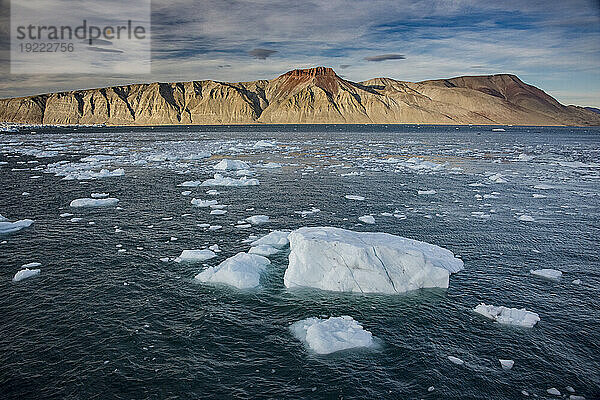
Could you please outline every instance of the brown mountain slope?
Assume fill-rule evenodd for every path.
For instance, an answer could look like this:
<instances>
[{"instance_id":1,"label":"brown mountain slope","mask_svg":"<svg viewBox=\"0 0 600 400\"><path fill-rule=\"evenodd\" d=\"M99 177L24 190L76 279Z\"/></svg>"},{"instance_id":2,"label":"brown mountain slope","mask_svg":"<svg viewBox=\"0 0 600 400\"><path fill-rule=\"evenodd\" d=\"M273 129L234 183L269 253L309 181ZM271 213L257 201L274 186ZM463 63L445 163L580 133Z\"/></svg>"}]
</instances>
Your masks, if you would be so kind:
<instances>
[{"instance_id":1,"label":"brown mountain slope","mask_svg":"<svg viewBox=\"0 0 600 400\"><path fill-rule=\"evenodd\" d=\"M412 83L385 78L378 78L358 83L343 80L330 68L319 67L289 72L269 81L230 83L210 81L141 84L75 91L9 99L0 99L0 121L7 122L57 124L159 125L166 124L331 123L399 123L553 125L600 125L600 115L584 108L562 105L540 89L524 83L514 75L472 76Z\"/></svg>"}]
</instances>

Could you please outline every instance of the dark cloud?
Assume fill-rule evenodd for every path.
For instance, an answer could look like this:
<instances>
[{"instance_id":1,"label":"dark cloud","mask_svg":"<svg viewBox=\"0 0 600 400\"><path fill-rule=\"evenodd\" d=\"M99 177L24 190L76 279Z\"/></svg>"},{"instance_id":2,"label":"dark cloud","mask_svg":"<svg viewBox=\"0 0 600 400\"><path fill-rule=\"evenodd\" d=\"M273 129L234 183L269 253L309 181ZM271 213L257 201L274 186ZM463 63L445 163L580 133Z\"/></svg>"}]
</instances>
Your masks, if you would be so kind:
<instances>
[{"instance_id":1,"label":"dark cloud","mask_svg":"<svg viewBox=\"0 0 600 400\"><path fill-rule=\"evenodd\" d=\"M484 69L488 67L481 65L474 65L469 68L476 69Z\"/></svg>"},{"instance_id":2,"label":"dark cloud","mask_svg":"<svg viewBox=\"0 0 600 400\"><path fill-rule=\"evenodd\" d=\"M352 65L346 64L341 64L340 67L340 69L345 69L351 66Z\"/></svg>"},{"instance_id":3,"label":"dark cloud","mask_svg":"<svg viewBox=\"0 0 600 400\"><path fill-rule=\"evenodd\" d=\"M248 52L249 55L258 59L264 60L277 52L276 50L265 49L259 48L255 48Z\"/></svg>"},{"instance_id":4,"label":"dark cloud","mask_svg":"<svg viewBox=\"0 0 600 400\"><path fill-rule=\"evenodd\" d=\"M389 60L400 60L405 59L407 58L403 55L399 54L381 54L383 55L379 55L367 57L363 58L368 61L379 62Z\"/></svg>"}]
</instances>

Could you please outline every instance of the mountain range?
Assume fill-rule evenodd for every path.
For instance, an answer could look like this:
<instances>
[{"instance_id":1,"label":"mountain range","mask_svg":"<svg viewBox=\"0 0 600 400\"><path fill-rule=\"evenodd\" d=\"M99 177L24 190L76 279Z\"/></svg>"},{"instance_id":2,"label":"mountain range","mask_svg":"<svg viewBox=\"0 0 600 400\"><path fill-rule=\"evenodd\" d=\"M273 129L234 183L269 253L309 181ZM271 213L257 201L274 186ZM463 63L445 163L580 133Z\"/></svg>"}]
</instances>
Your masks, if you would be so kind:
<instances>
[{"instance_id":1,"label":"mountain range","mask_svg":"<svg viewBox=\"0 0 600 400\"><path fill-rule=\"evenodd\" d=\"M600 125L600 114L589 108L563 105L539 88L522 82L517 76L509 74L458 77L449 79L408 82L385 78L377 78L359 82L352 82L337 75L333 69L324 67L293 70L271 80L231 83L210 80L169 83L137 84L45 94L34 96L0 99L0 122L47 124L163 125L178 124L305 124L314 123L343 124L382 124L405 123L440 124L549 125L591 126Z\"/></svg>"}]
</instances>

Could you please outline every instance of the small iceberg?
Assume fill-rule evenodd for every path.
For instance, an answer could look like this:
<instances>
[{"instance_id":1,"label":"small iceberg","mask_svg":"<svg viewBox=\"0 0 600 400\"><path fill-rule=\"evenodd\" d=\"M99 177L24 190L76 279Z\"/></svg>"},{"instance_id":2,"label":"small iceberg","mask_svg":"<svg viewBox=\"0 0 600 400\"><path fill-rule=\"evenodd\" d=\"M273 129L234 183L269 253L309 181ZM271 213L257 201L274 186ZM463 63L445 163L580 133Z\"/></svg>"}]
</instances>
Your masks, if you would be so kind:
<instances>
[{"instance_id":1,"label":"small iceberg","mask_svg":"<svg viewBox=\"0 0 600 400\"><path fill-rule=\"evenodd\" d=\"M224 177L220 174L215 174L214 178L205 180L200 186L229 186L233 187L238 186L256 186L260 184L258 180L259 179L243 177L237 179L229 177Z\"/></svg>"},{"instance_id":2,"label":"small iceberg","mask_svg":"<svg viewBox=\"0 0 600 400\"><path fill-rule=\"evenodd\" d=\"M205 249L203 250L183 250L180 256L176 257L174 261L179 263L186 262L200 262L208 260L217 256L212 250Z\"/></svg>"},{"instance_id":3,"label":"small iceberg","mask_svg":"<svg viewBox=\"0 0 600 400\"><path fill-rule=\"evenodd\" d=\"M40 263L32 262L34 263L29 263L24 265L20 268L23 268L15 274L13 278L13 282L17 282L37 275L40 274L41 269L29 269L41 266L41 263Z\"/></svg>"},{"instance_id":4,"label":"small iceberg","mask_svg":"<svg viewBox=\"0 0 600 400\"><path fill-rule=\"evenodd\" d=\"M530 270L530 273L537 276L547 279L557 281L562 277L562 272L558 270L552 269L540 269L536 270Z\"/></svg>"},{"instance_id":5,"label":"small iceberg","mask_svg":"<svg viewBox=\"0 0 600 400\"><path fill-rule=\"evenodd\" d=\"M448 287L450 273L457 272L463 269L463 262L450 251L435 245L385 233L356 232L332 227L304 227L289 233L290 246L289 265L284 275L284 283L286 287L311 287L324 290L347 292L376 293L396 294L421 288Z\"/></svg>"},{"instance_id":6,"label":"small iceberg","mask_svg":"<svg viewBox=\"0 0 600 400\"><path fill-rule=\"evenodd\" d=\"M540 317L537 313L531 312L525 309L507 308L509 307L486 305L484 302L474 308L475 312L495 321L502 324L512 325L530 328L540 321Z\"/></svg>"},{"instance_id":7,"label":"small iceberg","mask_svg":"<svg viewBox=\"0 0 600 400\"><path fill-rule=\"evenodd\" d=\"M264 224L270 222L270 220L269 216L265 215L256 215L246 218L245 220L253 225L259 225Z\"/></svg>"},{"instance_id":8,"label":"small iceberg","mask_svg":"<svg viewBox=\"0 0 600 400\"><path fill-rule=\"evenodd\" d=\"M331 317L326 319L314 318L309 318L296 322L289 327L295 337L302 342L310 349L318 354L330 354L338 351L362 347L372 347L374 344L372 333L364 329L359 323L349 316L343 316L339 317Z\"/></svg>"},{"instance_id":9,"label":"small iceberg","mask_svg":"<svg viewBox=\"0 0 600 400\"><path fill-rule=\"evenodd\" d=\"M533 217L525 214L524 214L516 218L520 221L525 222L533 222L536 220Z\"/></svg>"},{"instance_id":10,"label":"small iceberg","mask_svg":"<svg viewBox=\"0 0 600 400\"><path fill-rule=\"evenodd\" d=\"M418 190L418 195L435 195L437 193L436 190Z\"/></svg>"},{"instance_id":11,"label":"small iceberg","mask_svg":"<svg viewBox=\"0 0 600 400\"><path fill-rule=\"evenodd\" d=\"M511 370L514 364L514 360L503 359L499 359L499 361L503 370Z\"/></svg>"},{"instance_id":12,"label":"small iceberg","mask_svg":"<svg viewBox=\"0 0 600 400\"><path fill-rule=\"evenodd\" d=\"M250 254L241 252L227 259L216 266L212 266L197 274L194 279L199 282L208 283L221 283L233 286L239 289L247 289L259 286L260 276L270 262L268 258L255 254Z\"/></svg>"},{"instance_id":13,"label":"small iceberg","mask_svg":"<svg viewBox=\"0 0 600 400\"><path fill-rule=\"evenodd\" d=\"M465 362L461 359L457 357L453 356L448 356L448 359L453 363L457 365L464 365Z\"/></svg>"},{"instance_id":14,"label":"small iceberg","mask_svg":"<svg viewBox=\"0 0 600 400\"><path fill-rule=\"evenodd\" d=\"M290 232L282 231L274 231L252 242L251 245L254 247L265 245L273 247L279 249L283 248L289 244L288 236Z\"/></svg>"},{"instance_id":15,"label":"small iceberg","mask_svg":"<svg viewBox=\"0 0 600 400\"><path fill-rule=\"evenodd\" d=\"M14 222L11 222L6 218L0 215L0 234L8 234L13 233L25 228L29 227L35 221L28 219L18 220Z\"/></svg>"},{"instance_id":16,"label":"small iceberg","mask_svg":"<svg viewBox=\"0 0 600 400\"><path fill-rule=\"evenodd\" d=\"M357 195L345 195L345 198L349 200L364 201L365 199L365 197Z\"/></svg>"},{"instance_id":17,"label":"small iceberg","mask_svg":"<svg viewBox=\"0 0 600 400\"><path fill-rule=\"evenodd\" d=\"M219 204L217 200L206 200L193 198L190 203L196 207L204 208Z\"/></svg>"},{"instance_id":18,"label":"small iceberg","mask_svg":"<svg viewBox=\"0 0 600 400\"><path fill-rule=\"evenodd\" d=\"M112 198L101 198L97 199L91 198L82 198L73 200L70 204L71 207L79 208L82 207L106 207L115 205L120 201L116 198Z\"/></svg>"},{"instance_id":19,"label":"small iceberg","mask_svg":"<svg viewBox=\"0 0 600 400\"><path fill-rule=\"evenodd\" d=\"M213 166L214 169L219 170L246 170L250 168L250 166L245 162L240 160L236 160L224 159L217 164Z\"/></svg>"},{"instance_id":20,"label":"small iceberg","mask_svg":"<svg viewBox=\"0 0 600 400\"><path fill-rule=\"evenodd\" d=\"M375 224L376 221L372 215L365 215L358 218L361 222L368 224Z\"/></svg>"},{"instance_id":21,"label":"small iceberg","mask_svg":"<svg viewBox=\"0 0 600 400\"><path fill-rule=\"evenodd\" d=\"M259 246L255 246L251 247L248 253L252 254L256 254L267 257L280 252L281 250L269 245L257 245Z\"/></svg>"}]
</instances>

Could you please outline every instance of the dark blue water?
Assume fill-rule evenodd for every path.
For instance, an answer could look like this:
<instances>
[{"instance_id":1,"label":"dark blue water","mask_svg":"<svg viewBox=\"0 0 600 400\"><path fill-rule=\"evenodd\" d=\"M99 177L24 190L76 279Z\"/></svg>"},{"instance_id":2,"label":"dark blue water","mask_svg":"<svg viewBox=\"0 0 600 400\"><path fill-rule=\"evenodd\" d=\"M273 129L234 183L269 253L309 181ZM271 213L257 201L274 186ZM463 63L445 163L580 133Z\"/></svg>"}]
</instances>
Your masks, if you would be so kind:
<instances>
[{"instance_id":1,"label":"dark blue water","mask_svg":"<svg viewBox=\"0 0 600 400\"><path fill-rule=\"evenodd\" d=\"M489 127L365 126L240 126L230 127L92 128L34 128L0 138L0 214L12 220L31 218L34 225L0 240L0 399L292 398L487 399L526 399L521 391L552 399L545 390L554 386L566 395L566 385L589 399L600 398L600 194L600 129L507 127L505 133L491 132ZM466 269L450 277L450 288L418 291L394 296L332 293L314 290L288 290L282 285L288 250L273 257L259 288L250 290L195 284L193 278L204 266L159 260L178 256L182 250L218 244L223 251L208 266L249 248L246 238L275 230L322 225L391 233L444 246L462 257ZM351 315L379 340L378 348L346 351L324 356L312 353L291 335L288 325L305 317ZM178 188L183 181L208 179L214 172L211 167L224 157L249 162L259 187ZM499 325L472 312L479 302L522 308L539 313L541 321L531 329ZM126 175L93 180L64 180L54 173L77 164L84 156L111 155L91 168L124 169ZM70 200L90 196L91 192L106 192L120 200L118 208L70 209ZM226 215L209 215L209 209L192 207L191 198L208 198L207 189L218 189L218 202L228 205ZM42 262L40 275L20 282L10 281L22 264ZM270 216L272 222L247 229L236 228L237 222L257 213ZM536 279L528 270L551 267L564 273L559 282ZM406 161L414 156L438 166L418 168ZM512 371L501 370L498 358L515 360ZM357 217L372 213L377 224L362 225ZM283 168L265 169L257 165L271 161L281 163ZM275 147L254 147L258 139L274 142ZM206 223L223 227L213 232L196 225ZM448 360L450 354L467 362L459 367ZM345 200L346 194L364 195L365 201ZM436 195L419 195L417 190L436 190ZM533 217L533 223L517 220L523 214ZM295 212L314 208L321 211L305 215ZM502 182L488 179L499 173ZM535 189L542 183L552 189Z\"/></svg>"}]
</instances>

